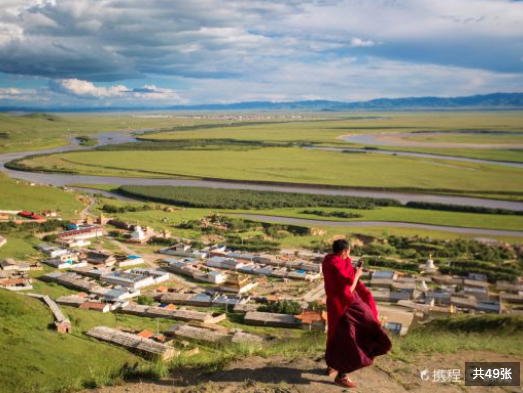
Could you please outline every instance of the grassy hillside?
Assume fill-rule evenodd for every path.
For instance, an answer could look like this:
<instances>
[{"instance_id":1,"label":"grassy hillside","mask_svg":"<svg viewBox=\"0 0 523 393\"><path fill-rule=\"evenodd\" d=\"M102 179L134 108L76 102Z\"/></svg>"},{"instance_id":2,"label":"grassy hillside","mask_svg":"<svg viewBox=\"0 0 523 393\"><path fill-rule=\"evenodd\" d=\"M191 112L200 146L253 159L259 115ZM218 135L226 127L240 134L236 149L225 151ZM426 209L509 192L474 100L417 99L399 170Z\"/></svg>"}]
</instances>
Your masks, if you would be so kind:
<instances>
[{"instance_id":1,"label":"grassy hillside","mask_svg":"<svg viewBox=\"0 0 523 393\"><path fill-rule=\"evenodd\" d=\"M325 334L297 330L254 328L245 330L287 338L276 341L262 349L240 346L217 347L200 346L200 354L194 357L177 360L164 366L148 363L121 349L86 338L83 333L92 326L103 325L116 327L125 326L140 329L162 330L171 325L171 321L113 314L104 314L83 310L62 307L73 323L73 335L59 335L49 327L53 320L50 311L38 300L6 291L0 290L0 367L0 393L16 393L71 392L82 388L114 383L122 378L120 371L124 364L139 362L142 366L142 377L153 377L166 376L169 371L197 368L212 371L218 370L231 360L253 355L268 357L276 355L289 359L322 356L325 343ZM443 318L412 329L406 337L393 337L393 350L388 356L408 362L420 354L455 353L464 350L488 351L519 356L523 355L523 338L520 333L523 323L523 318L504 316L487 315L483 316L463 316ZM245 327L236 323L228 322L231 327Z\"/></svg>"},{"instance_id":2,"label":"grassy hillside","mask_svg":"<svg viewBox=\"0 0 523 393\"><path fill-rule=\"evenodd\" d=\"M4 173L0 173L0 210L22 210L40 212L43 210L60 210L65 218L71 218L75 216L76 212L82 209L83 205L74 194L55 187L34 185L36 186L32 186L27 183L8 178Z\"/></svg>"},{"instance_id":3,"label":"grassy hillside","mask_svg":"<svg viewBox=\"0 0 523 393\"><path fill-rule=\"evenodd\" d=\"M27 183L11 179L4 174L0 172L0 210L22 210L38 212L45 210L60 210L63 218L68 219L75 218L84 206L76 194L54 187L46 186L31 186ZM19 229L1 233L8 241L6 245L0 248L0 260L7 258L13 258L24 259L35 253L34 246L38 245L41 241L34 237L31 230L28 226L25 230Z\"/></svg>"},{"instance_id":4,"label":"grassy hillside","mask_svg":"<svg viewBox=\"0 0 523 393\"><path fill-rule=\"evenodd\" d=\"M112 376L118 374L124 363L139 361L137 358L125 351L109 345L98 343L76 335L60 335L48 327L54 321L51 312L38 300L0 289L0 342L0 393L20 393L66 391L79 389L85 386L94 386L111 380Z\"/></svg>"},{"instance_id":5,"label":"grassy hillside","mask_svg":"<svg viewBox=\"0 0 523 393\"><path fill-rule=\"evenodd\" d=\"M418 326L410 330L406 336L397 342L396 352L397 356L421 353L450 353L468 350L488 351L519 356L523 356L523 336L520 332L523 328L523 317L519 316L497 315L480 315L476 316L464 315L458 315L449 317L437 318L424 325ZM481 361L488 361L487 358Z\"/></svg>"}]
</instances>

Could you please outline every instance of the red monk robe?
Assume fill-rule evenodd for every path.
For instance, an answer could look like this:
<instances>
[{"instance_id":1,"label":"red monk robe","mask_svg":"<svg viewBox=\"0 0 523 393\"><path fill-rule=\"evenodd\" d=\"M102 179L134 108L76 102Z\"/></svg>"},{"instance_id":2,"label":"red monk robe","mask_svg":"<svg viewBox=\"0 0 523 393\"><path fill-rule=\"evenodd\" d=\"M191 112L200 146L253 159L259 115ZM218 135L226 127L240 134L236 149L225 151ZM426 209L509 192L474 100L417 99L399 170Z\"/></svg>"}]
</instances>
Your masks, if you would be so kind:
<instances>
[{"instance_id":1,"label":"red monk robe","mask_svg":"<svg viewBox=\"0 0 523 393\"><path fill-rule=\"evenodd\" d=\"M348 373L372 364L374 357L385 354L391 349L391 341L379 322L377 308L371 292L359 280L353 293L349 292L355 276L355 272L350 258L343 259L341 256L333 254L326 255L322 264L327 300L328 324L328 334L326 350L326 361L328 366L343 374Z\"/></svg>"}]
</instances>

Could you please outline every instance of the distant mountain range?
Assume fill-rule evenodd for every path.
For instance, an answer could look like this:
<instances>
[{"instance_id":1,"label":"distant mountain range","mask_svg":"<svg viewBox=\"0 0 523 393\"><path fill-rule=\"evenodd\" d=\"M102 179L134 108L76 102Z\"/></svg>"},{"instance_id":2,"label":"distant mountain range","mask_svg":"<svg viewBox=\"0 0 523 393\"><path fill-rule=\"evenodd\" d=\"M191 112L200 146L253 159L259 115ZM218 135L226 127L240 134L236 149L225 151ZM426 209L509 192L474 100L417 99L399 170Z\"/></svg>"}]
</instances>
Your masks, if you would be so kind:
<instances>
[{"instance_id":1,"label":"distant mountain range","mask_svg":"<svg viewBox=\"0 0 523 393\"><path fill-rule=\"evenodd\" d=\"M43 111L52 112L73 112L130 111L168 110L179 111L329 111L336 112L340 111L375 110L430 110L461 109L465 110L478 109L493 110L514 109L523 109L523 93L495 93L491 94L460 97L420 97L398 98L391 99L387 98L376 99L367 101L348 102L321 100L286 102L275 102L263 101L243 102L227 104L212 104L157 107L103 107L83 108L79 107L61 108L0 107L0 111L5 112L10 111L33 112Z\"/></svg>"}]
</instances>

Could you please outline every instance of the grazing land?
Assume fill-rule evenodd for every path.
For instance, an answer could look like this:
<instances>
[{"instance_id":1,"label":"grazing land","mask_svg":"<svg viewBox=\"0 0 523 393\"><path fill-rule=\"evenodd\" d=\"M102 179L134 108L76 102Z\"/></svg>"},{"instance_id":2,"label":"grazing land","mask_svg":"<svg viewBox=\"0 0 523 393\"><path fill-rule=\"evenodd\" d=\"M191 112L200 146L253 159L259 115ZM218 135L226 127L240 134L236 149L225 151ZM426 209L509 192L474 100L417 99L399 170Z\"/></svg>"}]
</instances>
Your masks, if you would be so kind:
<instances>
[{"instance_id":1,"label":"grazing land","mask_svg":"<svg viewBox=\"0 0 523 393\"><path fill-rule=\"evenodd\" d=\"M204 124L208 122L204 120L181 119L176 117L161 118L138 116L131 114L52 114L38 113L21 115L0 114L0 153L20 151L39 150L67 145L67 137L84 136L101 132L138 130L147 129L169 129L175 126L190 124ZM216 119L213 123L220 123Z\"/></svg>"},{"instance_id":2,"label":"grazing land","mask_svg":"<svg viewBox=\"0 0 523 393\"><path fill-rule=\"evenodd\" d=\"M25 182L8 178L5 174L0 173L0 205L2 210L15 210L38 211L54 209L60 211L62 216L68 218L72 218L83 206L78 196L71 192L68 192L54 187L32 184Z\"/></svg>"},{"instance_id":3,"label":"grazing land","mask_svg":"<svg viewBox=\"0 0 523 393\"><path fill-rule=\"evenodd\" d=\"M54 321L51 312L38 300L0 289L0 328L2 332L0 336L0 377L2 393L58 391L74 390L109 382L118 374L125 363L140 361L136 357L123 350L87 339L79 332L69 335L59 335L48 327Z\"/></svg>"},{"instance_id":4,"label":"grazing land","mask_svg":"<svg viewBox=\"0 0 523 393\"><path fill-rule=\"evenodd\" d=\"M83 174L106 176L125 173L124 176L158 177L184 177L214 179L228 179L242 181L257 181L314 185L328 185L382 189L404 189L425 191L438 190L442 191L493 192L501 190L508 192L523 193L523 169L456 161L400 156L388 156L376 154L345 154L341 152L310 150L295 148L261 148L242 151L215 150L207 151L182 150L162 151L142 151L138 154L132 151L96 152L79 152L39 157L22 161L21 164L34 168L54 170Z\"/></svg>"}]
</instances>

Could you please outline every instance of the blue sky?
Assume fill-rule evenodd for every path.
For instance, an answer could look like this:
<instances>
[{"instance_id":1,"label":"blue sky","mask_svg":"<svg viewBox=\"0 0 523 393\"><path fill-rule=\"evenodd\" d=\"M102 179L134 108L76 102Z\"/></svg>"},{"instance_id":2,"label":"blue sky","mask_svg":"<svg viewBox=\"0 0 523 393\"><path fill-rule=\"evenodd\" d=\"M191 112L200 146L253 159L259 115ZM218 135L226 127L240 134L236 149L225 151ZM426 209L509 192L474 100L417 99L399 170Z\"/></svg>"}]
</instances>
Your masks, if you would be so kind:
<instances>
[{"instance_id":1,"label":"blue sky","mask_svg":"<svg viewBox=\"0 0 523 393\"><path fill-rule=\"evenodd\" d=\"M496 92L523 92L523 1L500 0L194 0L1 0L0 5L0 105L43 106L147 106L233 102L258 100L283 101L318 99L353 101L384 97L424 96L457 96Z\"/></svg>"}]
</instances>

